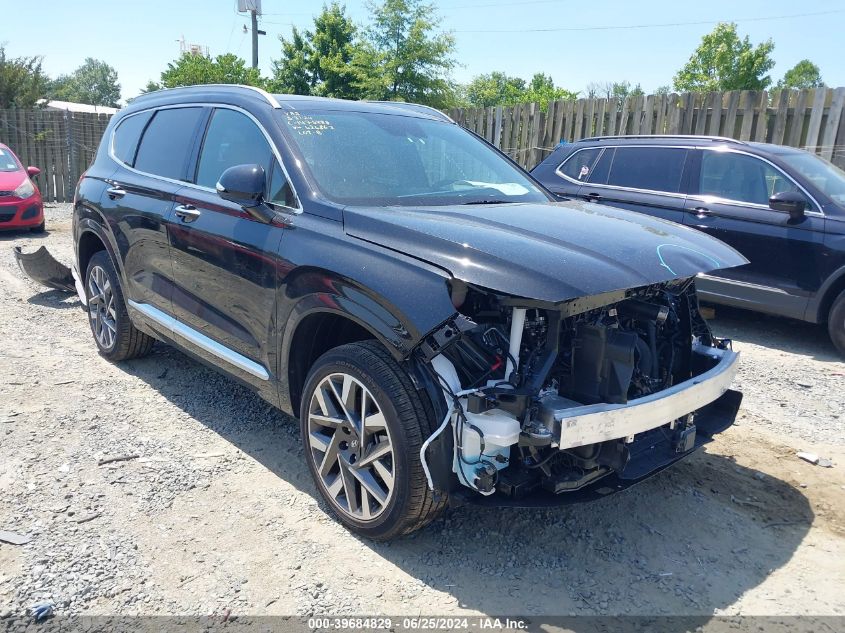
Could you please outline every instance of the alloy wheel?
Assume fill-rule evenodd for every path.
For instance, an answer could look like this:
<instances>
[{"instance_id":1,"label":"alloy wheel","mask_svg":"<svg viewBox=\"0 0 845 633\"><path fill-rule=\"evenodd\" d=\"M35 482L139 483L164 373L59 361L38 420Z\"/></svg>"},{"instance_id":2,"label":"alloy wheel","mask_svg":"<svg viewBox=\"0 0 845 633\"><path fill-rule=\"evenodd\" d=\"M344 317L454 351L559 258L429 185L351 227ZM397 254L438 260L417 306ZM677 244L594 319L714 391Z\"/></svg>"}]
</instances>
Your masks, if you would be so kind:
<instances>
[{"instance_id":1,"label":"alloy wheel","mask_svg":"<svg viewBox=\"0 0 845 633\"><path fill-rule=\"evenodd\" d=\"M116 334L116 321L115 298L109 278L105 270L99 266L95 266L91 270L88 280L88 309L92 330L96 339L102 348L108 350L114 345Z\"/></svg>"},{"instance_id":2,"label":"alloy wheel","mask_svg":"<svg viewBox=\"0 0 845 633\"><path fill-rule=\"evenodd\" d=\"M343 373L332 373L321 380L312 394L308 416L308 444L318 480L335 506L342 512L359 521L370 521L376 518L387 508L394 490L395 464L392 442L383 411L369 390L356 377Z\"/></svg>"}]
</instances>

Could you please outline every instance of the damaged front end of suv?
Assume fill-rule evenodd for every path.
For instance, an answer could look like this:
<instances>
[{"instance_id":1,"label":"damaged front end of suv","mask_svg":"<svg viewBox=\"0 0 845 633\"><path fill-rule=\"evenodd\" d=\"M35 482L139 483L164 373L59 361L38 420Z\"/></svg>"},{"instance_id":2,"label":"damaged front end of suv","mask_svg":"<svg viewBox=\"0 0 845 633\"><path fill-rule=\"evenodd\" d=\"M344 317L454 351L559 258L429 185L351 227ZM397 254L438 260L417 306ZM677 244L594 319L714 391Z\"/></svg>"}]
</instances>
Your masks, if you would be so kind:
<instances>
[{"instance_id":1,"label":"damaged front end of suv","mask_svg":"<svg viewBox=\"0 0 845 633\"><path fill-rule=\"evenodd\" d=\"M426 450L441 435L453 454L451 469L462 488L481 494L487 503L520 505L551 504L592 499L624 488L689 454L733 423L742 395L728 388L737 370L738 353L732 351L730 341L715 338L700 315L692 277L550 304L507 296L455 280L451 286L452 299L460 313L426 338L418 349L444 393L448 409L441 425L420 453L428 473ZM463 498L480 502L479 496L470 494Z\"/></svg>"},{"instance_id":2,"label":"damaged front end of suv","mask_svg":"<svg viewBox=\"0 0 845 633\"><path fill-rule=\"evenodd\" d=\"M449 271L448 292L454 312L419 340L411 355L419 376L428 376L430 399L441 403L436 429L419 452L430 488L448 493L450 501L512 505L548 505L593 499L624 488L686 456L734 423L742 395L729 389L739 363L730 341L715 338L700 313L695 287L696 274L745 264L745 258L723 243L679 225L590 203L563 202L543 205L473 205L457 210L416 208L412 211L346 209L345 218L347 233L396 252L411 253L430 264Z\"/></svg>"}]
</instances>

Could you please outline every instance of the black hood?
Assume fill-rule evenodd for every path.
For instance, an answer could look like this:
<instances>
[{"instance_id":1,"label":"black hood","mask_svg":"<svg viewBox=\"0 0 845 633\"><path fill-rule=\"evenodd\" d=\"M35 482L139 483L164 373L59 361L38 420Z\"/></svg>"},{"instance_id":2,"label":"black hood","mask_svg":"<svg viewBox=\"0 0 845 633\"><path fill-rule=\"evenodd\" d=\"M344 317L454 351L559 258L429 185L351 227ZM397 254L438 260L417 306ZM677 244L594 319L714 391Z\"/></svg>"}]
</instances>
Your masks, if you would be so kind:
<instances>
[{"instance_id":1,"label":"black hood","mask_svg":"<svg viewBox=\"0 0 845 633\"><path fill-rule=\"evenodd\" d=\"M745 258L729 246L696 230L648 216L591 203L561 202L544 204L511 204L432 207L344 208L344 223L347 234L412 256L448 270L455 278L505 294L551 302L556 302L675 279L747 263Z\"/></svg>"}]
</instances>

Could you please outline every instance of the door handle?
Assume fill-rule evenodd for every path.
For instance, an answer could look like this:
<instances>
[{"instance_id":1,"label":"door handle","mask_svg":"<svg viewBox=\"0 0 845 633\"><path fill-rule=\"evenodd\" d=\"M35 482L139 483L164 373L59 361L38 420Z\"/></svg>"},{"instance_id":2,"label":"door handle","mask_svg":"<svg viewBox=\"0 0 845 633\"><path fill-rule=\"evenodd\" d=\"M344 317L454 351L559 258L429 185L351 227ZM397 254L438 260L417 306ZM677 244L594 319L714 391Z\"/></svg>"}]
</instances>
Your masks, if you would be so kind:
<instances>
[{"instance_id":1,"label":"door handle","mask_svg":"<svg viewBox=\"0 0 845 633\"><path fill-rule=\"evenodd\" d=\"M181 219L184 222L188 223L193 221L200 217L201 212L192 205L180 205L175 208L175 215Z\"/></svg>"},{"instance_id":2,"label":"door handle","mask_svg":"<svg viewBox=\"0 0 845 633\"><path fill-rule=\"evenodd\" d=\"M712 213L709 209L705 207L700 206L694 208L689 211L698 217L704 217L712 215Z\"/></svg>"},{"instance_id":3,"label":"door handle","mask_svg":"<svg viewBox=\"0 0 845 633\"><path fill-rule=\"evenodd\" d=\"M585 198L586 196L587 201L591 201L594 202L600 200L601 197L600 194L593 192L586 194Z\"/></svg>"},{"instance_id":4,"label":"door handle","mask_svg":"<svg viewBox=\"0 0 845 633\"><path fill-rule=\"evenodd\" d=\"M115 199L124 197L128 193L124 189L119 186L112 186L106 190L107 194L111 199Z\"/></svg>"}]
</instances>

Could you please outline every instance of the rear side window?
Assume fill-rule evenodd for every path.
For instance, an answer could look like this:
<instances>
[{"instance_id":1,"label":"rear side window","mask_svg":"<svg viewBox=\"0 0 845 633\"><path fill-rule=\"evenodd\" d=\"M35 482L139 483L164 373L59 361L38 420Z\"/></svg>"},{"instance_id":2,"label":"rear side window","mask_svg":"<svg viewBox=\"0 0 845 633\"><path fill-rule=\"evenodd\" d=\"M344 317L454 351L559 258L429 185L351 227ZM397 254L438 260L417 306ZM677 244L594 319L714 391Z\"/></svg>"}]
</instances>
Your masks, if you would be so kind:
<instances>
[{"instance_id":1,"label":"rear side window","mask_svg":"<svg viewBox=\"0 0 845 633\"><path fill-rule=\"evenodd\" d=\"M596 161L601 151L601 148L588 148L574 153L560 166L559 171L567 177L580 182L586 182Z\"/></svg>"},{"instance_id":2,"label":"rear side window","mask_svg":"<svg viewBox=\"0 0 845 633\"><path fill-rule=\"evenodd\" d=\"M144 172L173 179L182 179L197 125L202 115L202 108L172 108L157 111L144 132L133 167Z\"/></svg>"},{"instance_id":3,"label":"rear side window","mask_svg":"<svg viewBox=\"0 0 845 633\"><path fill-rule=\"evenodd\" d=\"M148 111L124 118L118 125L114 133L113 142L113 153L116 158L127 165L133 166L139 139L145 127L152 115L152 111Z\"/></svg>"},{"instance_id":4,"label":"rear side window","mask_svg":"<svg viewBox=\"0 0 845 633\"><path fill-rule=\"evenodd\" d=\"M645 147L617 147L610 167L607 181L608 185L661 192L676 193L680 191L684 165L688 150L681 148Z\"/></svg>"},{"instance_id":5,"label":"rear side window","mask_svg":"<svg viewBox=\"0 0 845 633\"><path fill-rule=\"evenodd\" d=\"M216 109L207 129L197 167L196 184L214 189L222 172L233 166L247 164L258 164L266 170L270 167L271 148L263 133L251 119L242 113L227 109Z\"/></svg>"}]
</instances>

